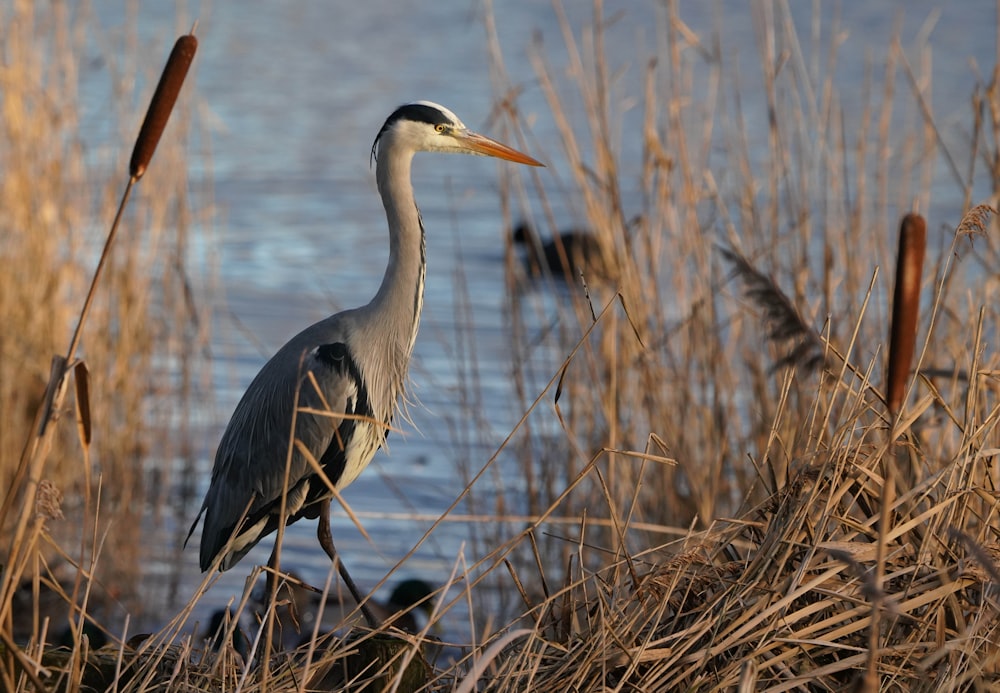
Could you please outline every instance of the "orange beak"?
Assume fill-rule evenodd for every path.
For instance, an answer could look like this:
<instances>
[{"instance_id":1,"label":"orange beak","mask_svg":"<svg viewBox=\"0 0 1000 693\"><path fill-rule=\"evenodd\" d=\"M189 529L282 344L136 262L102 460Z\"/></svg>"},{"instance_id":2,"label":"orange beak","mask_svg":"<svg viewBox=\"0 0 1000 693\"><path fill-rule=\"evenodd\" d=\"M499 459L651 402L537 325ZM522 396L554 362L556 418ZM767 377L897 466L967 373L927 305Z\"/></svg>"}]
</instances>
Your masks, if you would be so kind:
<instances>
[{"instance_id":1,"label":"orange beak","mask_svg":"<svg viewBox=\"0 0 1000 693\"><path fill-rule=\"evenodd\" d=\"M518 163L534 166L544 166L544 164L529 156L488 137L471 131L466 131L459 133L454 133L455 138L460 142L470 151L477 154L499 158Z\"/></svg>"}]
</instances>

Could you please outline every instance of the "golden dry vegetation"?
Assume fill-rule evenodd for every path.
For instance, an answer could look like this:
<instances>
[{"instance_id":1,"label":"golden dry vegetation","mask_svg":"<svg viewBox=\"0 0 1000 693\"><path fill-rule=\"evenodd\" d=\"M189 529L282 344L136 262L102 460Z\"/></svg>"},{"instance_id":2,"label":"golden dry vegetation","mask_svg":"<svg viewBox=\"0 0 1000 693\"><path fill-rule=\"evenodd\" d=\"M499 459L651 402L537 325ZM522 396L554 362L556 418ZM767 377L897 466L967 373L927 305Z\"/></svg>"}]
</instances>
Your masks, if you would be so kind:
<instances>
[{"instance_id":1,"label":"golden dry vegetation","mask_svg":"<svg viewBox=\"0 0 1000 693\"><path fill-rule=\"evenodd\" d=\"M476 562L441 589L431 623L468 602L478 638L450 663L423 664L418 653L426 632L392 650L416 668L417 684L376 671L385 661L371 654L370 669L343 667L361 647L355 640L313 639L295 655L258 653L248 666L226 646L217 657L184 634L190 606L157 635L100 652L119 690L329 690L351 678L352 689L533 691L992 690L1000 682L997 386L996 186L1000 178L1000 87L993 71L979 83L963 116L964 150L951 151L927 96L932 88L928 65L909 62L923 47L894 37L885 63L870 65L857 124L843 121L834 43L820 70L809 67L783 3L757 2L753 17L760 54L736 67L716 40L690 31L677 2L661 11L662 55L636 55L632 66L612 64L602 50L603 25L563 31L567 68L558 72L537 53L536 74L561 137L556 152L546 152L530 137L496 39L491 42L498 112L524 150L565 160L575 208L619 270L614 284L574 281L562 291L557 320L538 338L549 313L514 287L508 296L515 388L524 417L492 458L467 461L471 498L500 471L522 480L480 512L473 528ZM76 304L62 299L87 278L68 241L49 237L104 214L110 193L93 209L68 208L66 193L56 190L24 210L21 224L49 223L33 261L61 260L58 283L1 301L11 320L41 324L38 341L19 356L27 382L3 387L4 408L26 414L5 421L3 444L15 460L47 373L43 354L57 353ZM915 361L886 366L897 231L906 212L923 214L931 237L923 270ZM87 666L79 636L68 660L45 660L36 631L15 657L7 620L2 675L12 690L28 690L45 674L81 691ZM46 176L75 191L83 164L72 138L45 130L38 141L70 143L47 164L25 163L24 190ZM503 202L509 215L541 207L536 227L555 230L545 173L507 180ZM763 132L750 130L740 104L741 72L759 69L770 113ZM67 420L54 458L78 469L88 458ZM906 389L897 415L886 408L885 381L889 369L905 373ZM176 210L184 197L163 181L136 213L146 215L157 199ZM642 169L623 169L620 137L640 138ZM110 406L93 412L94 428L126 426L129 413ZM133 359L156 334L108 350L107 362ZM643 71L642 93L622 94L616 76L627 69ZM45 552L45 518L36 518L25 561ZM962 212L954 218L933 218L937 195L947 195ZM638 180L642 208L624 209L622 186ZM625 108L642 112L642 128L620 133ZM492 619L483 607L496 592L506 596ZM130 408L142 411L153 391L137 392ZM938 167L947 168L949 186L932 185ZM694 74L709 76L694 99ZM973 199L986 180L989 199ZM106 329L129 322L115 314ZM113 381L114 369L90 381Z\"/></svg>"}]
</instances>

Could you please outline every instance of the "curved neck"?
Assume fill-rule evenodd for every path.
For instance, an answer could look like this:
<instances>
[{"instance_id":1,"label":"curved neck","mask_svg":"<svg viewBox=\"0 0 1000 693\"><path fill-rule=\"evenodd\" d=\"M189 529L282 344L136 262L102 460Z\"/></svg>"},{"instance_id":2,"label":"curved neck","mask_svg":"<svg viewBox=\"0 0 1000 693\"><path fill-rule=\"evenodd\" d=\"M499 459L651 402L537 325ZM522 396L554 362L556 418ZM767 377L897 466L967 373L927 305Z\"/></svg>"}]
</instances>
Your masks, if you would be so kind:
<instances>
[{"instance_id":1,"label":"curved neck","mask_svg":"<svg viewBox=\"0 0 1000 693\"><path fill-rule=\"evenodd\" d=\"M414 197L410 174L414 151L406 147L394 146L395 142L387 141L378 149L376 179L387 217L390 239L388 264L378 292L365 309L369 318L364 324L365 339L363 349L369 353L360 357L362 369L367 371L371 387L380 388L385 399L372 399L394 404L398 395L402 392L409 360L417 333L422 305L425 274L425 245L423 228ZM382 420L389 420L392 411L374 413ZM372 368L364 368L366 361Z\"/></svg>"},{"instance_id":2,"label":"curved neck","mask_svg":"<svg viewBox=\"0 0 1000 693\"><path fill-rule=\"evenodd\" d=\"M411 167L414 151L404 148L395 147L390 143L379 151L376 175L378 188L384 205L389 229L390 242L388 263L380 288L370 304L377 313L391 319L386 326L397 328L412 340L416 334L422 302L425 274L425 241L421 218L415 200L411 180Z\"/></svg>"}]
</instances>

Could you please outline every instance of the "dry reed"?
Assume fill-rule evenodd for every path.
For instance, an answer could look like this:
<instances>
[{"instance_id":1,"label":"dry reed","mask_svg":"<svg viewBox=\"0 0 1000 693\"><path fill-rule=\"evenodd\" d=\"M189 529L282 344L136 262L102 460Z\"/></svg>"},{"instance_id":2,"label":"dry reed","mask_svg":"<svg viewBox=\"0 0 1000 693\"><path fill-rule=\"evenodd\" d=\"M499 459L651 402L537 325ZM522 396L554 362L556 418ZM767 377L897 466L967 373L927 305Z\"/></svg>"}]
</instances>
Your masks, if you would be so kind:
<instances>
[{"instance_id":1,"label":"dry reed","mask_svg":"<svg viewBox=\"0 0 1000 693\"><path fill-rule=\"evenodd\" d=\"M151 528L148 511L163 502L150 478L170 479L172 461L183 457L185 445L176 445L177 433L155 423L169 418L186 427L189 397L201 367L190 358L202 337L190 296L193 288L187 273L187 237L194 221L183 160L190 117L177 117L148 184L157 190L135 210L120 218L123 233L101 258L102 277L93 272L101 235L108 226L116 187L127 179L125 166L97 158L84 136L78 82L93 24L85 6L75 15L66 8L17 3L0 7L0 19L10 40L5 44L0 155L4 175L0 190L0 253L5 269L0 278L0 316L7 328L0 337L0 398L5 414L0 429L0 484L5 488L0 520L6 539L2 552L0 636L6 646L1 676L5 690L17 690L15 671L27 672L12 643L19 632L37 644L47 635L50 643L65 631L79 651L84 632L98 638L104 626L119 622L126 611L140 616L149 598L139 581L145 557L141 533ZM117 158L125 157L136 122L129 93L115 84L104 122L123 131ZM106 57L112 67L120 59L133 71L140 58L128 51ZM68 381L76 381L74 396L62 404ZM156 145L146 146L146 164ZM77 332L68 339L76 316Z\"/></svg>"},{"instance_id":2,"label":"dry reed","mask_svg":"<svg viewBox=\"0 0 1000 693\"><path fill-rule=\"evenodd\" d=\"M981 462L995 443L994 351L988 349L995 322L991 286L950 266L967 230L992 232L990 206L975 207L966 220L943 220L958 232L932 270L933 282L918 285L929 311L906 330L923 333L915 400L891 435L880 389L888 307L880 266L891 266L886 230L894 227L893 209L932 210L929 182L938 161L958 172L951 198L969 202L978 161L997 161L980 115L968 113L974 157L956 164L927 100L929 65L910 66L904 56L924 53L895 38L884 65L870 65L859 124L848 125L835 80L838 44L821 58L804 56L786 5L759 2L753 13L769 119L765 150L744 123L741 73L718 44L689 30L679 3L668 2L659 16L660 53L627 66L609 63L601 48L610 25L597 1L592 25L579 31L566 23L562 34L568 66L558 77L537 51L535 63L573 189L571 199L554 205L542 183L508 206L543 209L541 228L557 229L553 208L570 209L624 263L617 298L599 297L596 322L586 301L564 302L556 327L545 333L531 297L512 291L510 311L521 409L533 412L508 445L517 456L530 498L523 504L543 520L509 540L504 571L483 567L497 590L521 592L530 635L511 647L484 679L488 690L724 690L744 684L743 690L825 689L856 683L861 689L982 688L996 679L998 648L974 646L995 641L996 602L988 571L996 553L995 473ZM615 126L639 110L643 171L638 191L626 192ZM645 65L645 91L612 98L634 65ZM550 390L533 403L538 371L562 374L560 398ZM512 124L533 120L505 98ZM996 108L995 80L976 97ZM916 116L895 124L892 113L900 108ZM500 63L500 93L519 91L506 81ZM642 207L623 209L623 200L638 200ZM582 104L586 118L570 117Z\"/></svg>"}]
</instances>

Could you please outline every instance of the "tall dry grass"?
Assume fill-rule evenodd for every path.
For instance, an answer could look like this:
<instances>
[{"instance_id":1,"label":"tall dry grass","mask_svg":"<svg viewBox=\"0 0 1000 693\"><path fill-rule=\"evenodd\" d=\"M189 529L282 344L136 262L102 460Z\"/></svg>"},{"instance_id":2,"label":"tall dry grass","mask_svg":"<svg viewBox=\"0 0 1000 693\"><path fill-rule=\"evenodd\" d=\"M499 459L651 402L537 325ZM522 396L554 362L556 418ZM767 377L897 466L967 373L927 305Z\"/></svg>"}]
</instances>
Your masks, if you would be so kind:
<instances>
[{"instance_id":1,"label":"tall dry grass","mask_svg":"<svg viewBox=\"0 0 1000 693\"><path fill-rule=\"evenodd\" d=\"M953 172L947 202L971 207L973 184L984 162L994 161L995 139L981 110L996 107L995 81L973 96L984 108L967 113L968 162L945 148L936 115L929 110L930 64L910 64L905 56L929 55L921 45L894 36L885 64L870 64L859 108L848 109L837 81L838 43L832 40L827 55L805 55L784 3L756 4L753 15L759 55L736 57L713 36L696 36L684 22L683 7L668 2L658 16L662 44L655 54L631 56L628 64L611 64L603 51L602 3L597 2L593 26L580 31L566 25L561 36L567 67L555 72L540 44L533 57L538 80L561 140L550 156L562 161L571 199L552 201L544 177L535 177L509 208L536 211L536 226L555 232L568 222L552 218L552 209L571 209L623 266L615 291L571 287L575 301L562 301L557 328L546 333L549 305L516 291L510 297L515 375L523 411L562 360L577 346L563 375L561 400L551 390L516 444L532 510L546 507L565 482L597 455L611 496L631 521L678 527L708 527L716 518L740 512L787 485L793 461L825 450L850 398L865 390L865 426L887 426L881 390L896 229L903 212L936 210L930 186L936 171ZM935 300L922 318L920 367L939 376L927 384L944 400L967 391L968 382L947 375L966 371L978 315L969 305L968 287L990 311L989 269L946 273L949 246L938 243L939 255L922 289ZM806 331L783 334L725 249L734 251L800 315ZM932 415L918 421L930 459L946 459L957 437ZM762 84L771 118L743 112L745 83ZM596 483L571 501L572 515L598 505L605 491ZM801 357L826 349L826 370L785 367ZM622 151L641 149L642 171L622 167ZM530 122L537 114L517 112L516 99L502 100L514 123ZM624 92L625 75L639 71L645 88L639 93ZM502 94L518 92L506 79L497 53ZM932 228L955 227L960 219L930 219ZM839 26L821 26L822 36L837 36ZM765 123L766 133L750 129L748 121ZM544 151L544 144L528 139L526 146ZM646 536L640 544L655 543L663 537Z\"/></svg>"},{"instance_id":2,"label":"tall dry grass","mask_svg":"<svg viewBox=\"0 0 1000 693\"><path fill-rule=\"evenodd\" d=\"M999 99L996 72L971 95L960 146L946 145L943 123L931 107L930 51L917 41L894 36L883 64L870 64L856 116L836 80L840 44L831 39L827 54L805 55L785 3L756 3L753 22L759 54L736 59L718 37L697 35L685 24L683 5L668 1L658 15L658 51L613 64L602 50L610 15L595 1L593 24L580 30L564 22L560 47L566 67L554 69L540 45L533 57L539 84L561 139L549 158L561 160L571 199L553 201L544 177L511 186L507 210L536 212L535 226L555 233L570 222L554 218L552 209L572 209L623 268L614 290L578 283L566 290L553 327L550 303L513 289L510 296L513 371L524 419L496 459L511 490L499 506L525 509L535 522L493 523L479 575L499 591L522 590L530 634L492 669L490 690L710 689L781 690L858 684L865 690L989 686L995 678L1000 650L967 644L995 642L997 533L995 468L988 461L996 444L996 246L994 210L979 206L967 217L988 240L970 246L961 216L935 217L936 209L972 209L974 182L991 175L995 197ZM898 420L887 410L884 391L895 231L906 211L920 212L948 236L937 244L925 280L916 359ZM540 114L520 112L494 40L499 105L515 129ZM744 112L746 82L763 85L767 114ZM623 150L642 150L641 172L624 166ZM643 71L643 91L625 92L626 74ZM545 156L544 144L523 133L522 145ZM841 27L812 24L821 36L836 37ZM956 261L975 253L979 267Z\"/></svg>"},{"instance_id":3,"label":"tall dry grass","mask_svg":"<svg viewBox=\"0 0 1000 693\"><path fill-rule=\"evenodd\" d=\"M141 121L135 103L149 98L168 43L154 46L138 42L134 22L119 31L103 29L87 4L68 5L0 4L0 25L4 26L4 63L0 81L0 264L0 410L0 486L4 493L1 558L5 596L26 580L20 592L35 596L0 626L36 636L48 615L52 634L69 625L69 601L87 601L90 615L104 623L120 622L125 612L140 616L149 598L140 582L147 555L144 534L153 528L179 463L191 454L191 406L205 368L201 355L207 325L192 297L199 281L189 275L191 234L199 213L186 172L192 123L190 105L180 107L134 205L127 209L75 356L84 364L68 377L88 387L89 427L75 413L83 399L68 398L52 424L52 448L40 466L44 499L28 481L24 455L36 433L53 355L65 354L118 201L129 175L128 157ZM40 592L60 594L51 610L38 609ZM23 536L13 530L24 514L35 517ZM93 96L103 89L108 97L98 106Z\"/></svg>"}]
</instances>

